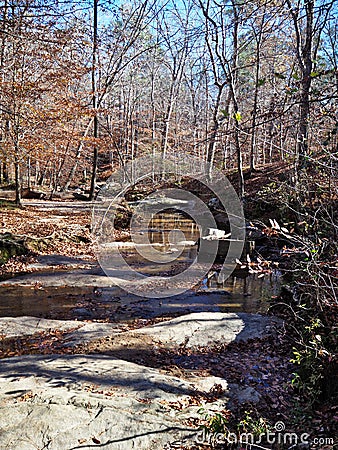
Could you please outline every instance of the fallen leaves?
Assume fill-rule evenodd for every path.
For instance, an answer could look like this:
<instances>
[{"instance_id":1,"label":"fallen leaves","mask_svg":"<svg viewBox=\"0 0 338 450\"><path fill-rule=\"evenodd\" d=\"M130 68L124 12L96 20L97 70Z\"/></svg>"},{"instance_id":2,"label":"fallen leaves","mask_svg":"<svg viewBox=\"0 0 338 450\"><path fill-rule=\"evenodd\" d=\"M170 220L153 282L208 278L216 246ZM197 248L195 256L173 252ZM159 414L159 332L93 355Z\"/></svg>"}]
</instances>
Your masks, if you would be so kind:
<instances>
[{"instance_id":1,"label":"fallen leaves","mask_svg":"<svg viewBox=\"0 0 338 450\"><path fill-rule=\"evenodd\" d=\"M77 326L72 329L68 329L67 331L53 330L39 332L29 336L9 338L4 337L0 342L0 359L18 356L34 354L41 354L43 355L57 353L65 354L74 353L74 350L70 347L66 347L66 334L76 330Z\"/></svg>"},{"instance_id":2,"label":"fallen leaves","mask_svg":"<svg viewBox=\"0 0 338 450\"><path fill-rule=\"evenodd\" d=\"M116 395L116 389L106 389L104 390L99 388L97 385L93 384L86 384L88 385L83 385L83 390L87 392L103 395L107 397L111 397Z\"/></svg>"},{"instance_id":3,"label":"fallen leaves","mask_svg":"<svg viewBox=\"0 0 338 450\"><path fill-rule=\"evenodd\" d=\"M82 255L92 255L90 227L91 218L90 211L76 211L75 209L65 212L60 217L60 212L56 209L47 211L31 206L21 209L12 210L6 209L1 210L1 223L0 232L10 232L16 235L23 235L30 238L43 240L43 245L37 249L37 253L44 254L59 253L67 256ZM14 265L15 271L11 273L17 273L21 270Z\"/></svg>"},{"instance_id":4,"label":"fallen leaves","mask_svg":"<svg viewBox=\"0 0 338 450\"><path fill-rule=\"evenodd\" d=\"M37 257L30 255L26 255L22 256L15 256L9 259L6 264L0 266L0 280L14 275L15 274L32 273L35 269L29 266L37 262Z\"/></svg>"},{"instance_id":5,"label":"fallen leaves","mask_svg":"<svg viewBox=\"0 0 338 450\"><path fill-rule=\"evenodd\" d=\"M200 395L196 395L198 396L187 396L177 401L174 401L160 400L159 404L160 403L165 406L167 406L172 409L179 411L181 411L185 409L190 406L198 406L200 405L202 400L202 396Z\"/></svg>"},{"instance_id":6,"label":"fallen leaves","mask_svg":"<svg viewBox=\"0 0 338 450\"><path fill-rule=\"evenodd\" d=\"M25 393L19 397L18 398L17 400L18 402L22 402L29 401L37 395L32 392L33 391L29 391Z\"/></svg>"}]
</instances>

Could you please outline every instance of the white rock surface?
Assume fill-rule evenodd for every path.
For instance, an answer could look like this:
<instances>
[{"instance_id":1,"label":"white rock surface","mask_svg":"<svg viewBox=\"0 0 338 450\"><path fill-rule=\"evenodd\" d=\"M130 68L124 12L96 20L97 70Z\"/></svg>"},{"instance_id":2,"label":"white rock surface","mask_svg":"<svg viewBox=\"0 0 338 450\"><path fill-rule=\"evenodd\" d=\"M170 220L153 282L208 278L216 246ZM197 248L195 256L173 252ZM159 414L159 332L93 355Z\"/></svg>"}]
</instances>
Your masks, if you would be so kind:
<instances>
[{"instance_id":1,"label":"white rock surface","mask_svg":"<svg viewBox=\"0 0 338 450\"><path fill-rule=\"evenodd\" d=\"M261 337L274 323L281 323L276 319L257 314L235 313L201 312L186 315L148 327L137 330L133 332L150 335L155 340L163 344L180 345L184 344L188 347L205 346L210 344L225 343L229 343L235 340L246 340L250 338Z\"/></svg>"},{"instance_id":2,"label":"white rock surface","mask_svg":"<svg viewBox=\"0 0 338 450\"><path fill-rule=\"evenodd\" d=\"M169 443L186 441L191 444L195 442L197 431L184 425L189 417L200 417L200 405L189 406L189 398L209 392L215 385L221 385L224 394L217 400L202 406L215 412L224 408L229 400L260 402L260 395L253 388L241 389L235 384L228 385L226 380L216 377L197 378L192 382L163 374L159 370L106 356L96 355L34 355L2 359L0 363L0 448L8 450L64 450L102 448L110 450L162 450ZM200 346L250 338L263 335L277 320L258 315L227 313L203 313L190 314L162 323L130 332L149 337L169 346L179 345ZM0 323L8 336L11 331L13 336L50 328L67 329L80 325L79 329L70 333L68 337L71 344L93 340L118 331L128 343L128 332L122 332L113 324L47 320L28 317L18 318L5 318ZM175 408L178 403L186 406Z\"/></svg>"},{"instance_id":3,"label":"white rock surface","mask_svg":"<svg viewBox=\"0 0 338 450\"><path fill-rule=\"evenodd\" d=\"M19 336L23 336L32 335L38 332L52 330L68 330L80 327L84 325L84 323L76 321L71 321L53 320L33 317L27 316L23 316L19 317L6 317L0 318L0 336L3 338L10 338Z\"/></svg>"},{"instance_id":4,"label":"white rock surface","mask_svg":"<svg viewBox=\"0 0 338 450\"><path fill-rule=\"evenodd\" d=\"M100 444L106 449L127 450L131 449L158 450L164 447L167 442L188 439L193 442L197 432L184 425L184 420L193 415L198 416L198 405L179 411L170 406L169 402L183 401L201 387L197 384L189 383L178 378L161 374L156 370L124 361L96 355L92 356L73 355L71 356L26 356L2 360L0 368L0 447L9 450L33 450L45 448L49 450L72 449L88 449ZM209 384L207 379L203 379L204 386L210 387L217 382L227 389L227 382L211 376ZM220 408L224 403L225 399L210 404L215 408Z\"/></svg>"}]
</instances>

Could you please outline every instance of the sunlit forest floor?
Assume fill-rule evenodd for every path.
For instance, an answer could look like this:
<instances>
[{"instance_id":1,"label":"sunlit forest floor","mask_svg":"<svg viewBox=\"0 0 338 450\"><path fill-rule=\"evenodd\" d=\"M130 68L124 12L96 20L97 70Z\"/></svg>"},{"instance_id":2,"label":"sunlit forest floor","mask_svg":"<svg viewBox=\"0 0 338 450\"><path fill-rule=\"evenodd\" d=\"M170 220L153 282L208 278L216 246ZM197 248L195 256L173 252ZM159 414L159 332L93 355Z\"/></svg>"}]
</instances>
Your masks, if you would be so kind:
<instances>
[{"instance_id":1,"label":"sunlit forest floor","mask_svg":"<svg viewBox=\"0 0 338 450\"><path fill-rule=\"evenodd\" d=\"M297 332L297 309L293 294L293 273L298 271L299 259L295 248L295 258L289 257L284 260L282 266L286 280L280 296L273 301L270 313L285 319L287 325L261 339L256 338L244 344L237 343L191 351L183 346L172 350L160 346L155 348L150 345L148 350L140 354L132 351L139 343L135 342L126 347L117 346L113 338L106 338L74 347L65 347L66 333L59 331L48 331L27 337L2 339L0 347L0 357L7 357L28 354L97 354L110 355L133 362L158 368L164 373L189 379L195 376L212 375L226 378L228 382L255 389L260 394L260 401L256 403L247 402L234 404L222 413L230 430L238 430L239 424L250 431L261 424L263 430L280 420L290 423L290 430L297 432L307 432L314 436L330 436L334 434L337 415L334 395L321 395L313 402L313 392L306 392L306 387L291 383L297 366L293 349L300 338ZM16 256L1 266L0 273L3 279L17 275L34 272L38 256L58 254L79 259L78 269L87 261L92 263L96 262L91 233L91 203L75 201L46 201L25 200L22 208L15 208L7 201L3 203L1 210L1 232L33 238L29 254ZM309 230L309 222L300 219L291 206L294 200L284 186L292 184L292 168L283 162L262 168L251 174L246 173L246 198L244 202L247 221L260 221L272 233L278 234L268 219L277 220L283 226L305 239ZM319 175L315 182L322 186L317 197L307 198L303 208L315 210L320 202L326 199L332 208L337 199L330 198L325 181ZM323 302L328 320L323 329L315 330L316 336L335 333L328 328L328 323L335 323L336 305ZM128 331L170 319L159 317L142 321L136 318L120 323ZM125 226L122 222L114 237L117 241L129 239L127 216ZM211 421L201 419L200 423L195 422L189 425L212 427ZM334 254L327 253L330 267L337 267ZM142 186L142 194L153 190L154 186ZM236 185L236 174L230 174L229 178ZM185 188L198 189L187 181ZM68 269L61 266L54 266L53 270ZM332 351L317 347L318 352ZM308 390L316 388L309 383ZM319 314L315 313L314 320L319 318ZM176 405L181 409L187 405ZM205 448L196 446L188 448Z\"/></svg>"}]
</instances>

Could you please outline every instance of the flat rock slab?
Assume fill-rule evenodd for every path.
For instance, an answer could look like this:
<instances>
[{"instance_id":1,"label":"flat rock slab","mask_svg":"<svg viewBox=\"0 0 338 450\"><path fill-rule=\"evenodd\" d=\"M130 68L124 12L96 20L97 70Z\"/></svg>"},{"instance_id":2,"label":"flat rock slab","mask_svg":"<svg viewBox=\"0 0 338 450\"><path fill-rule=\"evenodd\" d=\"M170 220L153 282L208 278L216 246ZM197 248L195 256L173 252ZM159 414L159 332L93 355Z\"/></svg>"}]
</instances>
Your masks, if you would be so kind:
<instances>
[{"instance_id":1,"label":"flat rock slab","mask_svg":"<svg viewBox=\"0 0 338 450\"><path fill-rule=\"evenodd\" d=\"M84 211L90 211L93 205L92 202L78 201L54 201L44 200L24 199L22 202L23 206L28 206L36 208L42 211L47 211L54 210L60 213L68 213L75 214Z\"/></svg>"},{"instance_id":2,"label":"flat rock slab","mask_svg":"<svg viewBox=\"0 0 338 450\"><path fill-rule=\"evenodd\" d=\"M46 319L27 316L20 317L10 317L0 318L0 339L32 335L36 333L52 331L53 330L68 331L66 346L73 346L89 342L112 335L112 333L117 333L121 331L121 329L117 324L112 323L89 322L66 320L68 321Z\"/></svg>"},{"instance_id":3,"label":"flat rock slab","mask_svg":"<svg viewBox=\"0 0 338 450\"><path fill-rule=\"evenodd\" d=\"M21 336L26 336L43 331L58 330L64 331L73 329L84 325L85 324L80 322L74 321L70 321L52 320L27 316L23 316L21 317L8 317L0 318L0 336L3 338L9 338Z\"/></svg>"},{"instance_id":4,"label":"flat rock slab","mask_svg":"<svg viewBox=\"0 0 338 450\"><path fill-rule=\"evenodd\" d=\"M167 444L182 442L194 444L199 432L185 425L191 417L201 418L199 411L202 403L204 410L223 410L228 402L260 402L260 394L251 388L244 389L219 377L197 377L189 381L176 377L163 374L159 370L112 357L96 354L92 355L34 355L2 359L0 366L0 448L11 450L34 450L38 448L51 450L90 449L99 446L108 449L128 450L133 448L148 450L161 450ZM190 314L159 324L128 332L122 332L113 324L86 322L45 320L30 317L2 319L8 328L21 321L21 332L53 328L70 330L67 340L69 345L90 341L112 334L121 346L124 341L131 351L142 352L142 345L150 345L157 341L169 347L184 344L192 347L247 339L261 336L277 324L277 320L259 315L203 312ZM217 399L205 404L206 395L216 385L221 386L221 396ZM131 336L139 337L133 343ZM81 326L73 332L74 325Z\"/></svg>"},{"instance_id":5,"label":"flat rock slab","mask_svg":"<svg viewBox=\"0 0 338 450\"><path fill-rule=\"evenodd\" d=\"M204 378L193 383L161 374L157 370L120 360L97 355L93 356L72 355L66 356L27 356L1 360L0 369L0 447L9 450L35 450L42 447L50 450L71 449L89 449L97 445L106 449L133 449L158 450L164 447L166 443L188 439L193 442L198 432L184 425L184 420L192 416L198 416L199 406L188 406L179 411L173 408L172 402L188 402L192 395L209 391L214 384L221 384L226 395L228 388L226 381L215 377ZM227 397L222 398L208 405L213 408L223 408Z\"/></svg>"},{"instance_id":6,"label":"flat rock slab","mask_svg":"<svg viewBox=\"0 0 338 450\"><path fill-rule=\"evenodd\" d=\"M75 346L79 344L88 343L109 336L116 333L120 333L121 329L118 325L119 324L111 323L88 322L83 325L77 329L68 334L67 335L67 339L66 346Z\"/></svg>"},{"instance_id":7,"label":"flat rock slab","mask_svg":"<svg viewBox=\"0 0 338 450\"><path fill-rule=\"evenodd\" d=\"M159 324L136 330L133 332L149 335L156 341L168 345L183 345L190 347L213 345L220 343L229 343L233 341L241 341L261 337L269 331L272 327L282 323L279 319L257 314L237 313L202 312L185 315Z\"/></svg>"},{"instance_id":8,"label":"flat rock slab","mask_svg":"<svg viewBox=\"0 0 338 450\"><path fill-rule=\"evenodd\" d=\"M128 343L128 336L139 336L141 340L144 335L163 345L170 346L184 345L188 347L208 346L260 337L267 333L273 327L280 325L282 321L276 318L257 314L236 313L200 312L189 314L151 326L144 327L139 329L123 332L117 323L110 323L75 321L69 320L63 321L24 316L14 318L10 317L0 318L0 337L7 338L32 335L39 332L55 330L70 331L66 334L67 346L73 346L91 342L116 335L115 340Z\"/></svg>"},{"instance_id":9,"label":"flat rock slab","mask_svg":"<svg viewBox=\"0 0 338 450\"><path fill-rule=\"evenodd\" d=\"M33 286L37 283L42 286L47 287L53 286L54 287L58 286L79 287L110 287L114 286L114 281L105 275L101 268L97 267L94 267L89 269L74 270L70 270L66 272L56 272L52 271L46 272L38 272L13 278L0 283L0 286Z\"/></svg>"},{"instance_id":10,"label":"flat rock slab","mask_svg":"<svg viewBox=\"0 0 338 450\"><path fill-rule=\"evenodd\" d=\"M94 261L90 260L89 255L87 258L82 256L80 257L70 257L62 255L56 254L50 255L41 255L36 258L37 262L28 265L27 268L29 269L40 270L40 271L53 269L62 266L66 269L72 269L76 268L80 266L84 266L90 268L97 265Z\"/></svg>"}]
</instances>

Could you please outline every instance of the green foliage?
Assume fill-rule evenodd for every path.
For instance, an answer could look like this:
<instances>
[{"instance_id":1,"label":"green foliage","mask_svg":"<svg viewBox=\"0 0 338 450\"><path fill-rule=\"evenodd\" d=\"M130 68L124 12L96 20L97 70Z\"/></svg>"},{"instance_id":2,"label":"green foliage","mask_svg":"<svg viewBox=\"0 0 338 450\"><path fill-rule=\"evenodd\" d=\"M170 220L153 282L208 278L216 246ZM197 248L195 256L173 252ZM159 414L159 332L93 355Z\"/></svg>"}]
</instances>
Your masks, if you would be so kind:
<instances>
[{"instance_id":1,"label":"green foliage","mask_svg":"<svg viewBox=\"0 0 338 450\"><path fill-rule=\"evenodd\" d=\"M229 418L228 414L223 414L220 412L212 413L208 412L202 409L198 412L204 415L204 423L202 427L208 434L225 434L229 431L228 428ZM228 411L225 412L228 413Z\"/></svg>"},{"instance_id":2,"label":"green foliage","mask_svg":"<svg viewBox=\"0 0 338 450\"><path fill-rule=\"evenodd\" d=\"M276 78L284 80L286 79L286 76L278 72L275 72L274 74Z\"/></svg>"},{"instance_id":3,"label":"green foliage","mask_svg":"<svg viewBox=\"0 0 338 450\"><path fill-rule=\"evenodd\" d=\"M230 411L226 410L219 412L210 413L202 408L198 412L203 415L203 423L202 428L206 433L208 435L212 435L216 436L223 435L227 440L227 436L235 434L239 437L243 434L249 434L256 438L259 438L263 435L272 430L271 426L266 418L262 417L257 413L253 411L245 411L244 417L236 424L232 423L231 428L229 423L230 415Z\"/></svg>"},{"instance_id":4,"label":"green foliage","mask_svg":"<svg viewBox=\"0 0 338 450\"><path fill-rule=\"evenodd\" d=\"M288 276L292 277L293 294L287 301L291 307L286 313L288 318L286 322L288 333L294 344L292 362L295 365L292 384L301 407L306 409L310 412L323 402L330 402L338 396L336 379L337 369L337 346L338 338L336 321L338 290L338 278L337 257L338 253L337 236L337 200L333 197L332 186L336 185L336 175L327 171L327 179L323 175L323 165L316 167L310 158L305 174L298 174L298 181L296 187L287 182L265 185L256 195L261 204L274 205L276 212L271 217L276 218L277 213L282 214L283 222L293 223L290 227L297 234L298 248L303 250L303 257L299 254L297 258L286 262Z\"/></svg>"},{"instance_id":5,"label":"green foliage","mask_svg":"<svg viewBox=\"0 0 338 450\"><path fill-rule=\"evenodd\" d=\"M299 91L298 87L293 87L287 86L286 89L286 94L288 95L292 95L298 92Z\"/></svg>"},{"instance_id":6,"label":"green foliage","mask_svg":"<svg viewBox=\"0 0 338 450\"><path fill-rule=\"evenodd\" d=\"M258 437L272 430L271 429L270 425L266 418L261 417L255 418L252 417L253 411L245 411L245 415L238 425L238 429L240 433L252 433L254 437Z\"/></svg>"},{"instance_id":7,"label":"green foliage","mask_svg":"<svg viewBox=\"0 0 338 450\"><path fill-rule=\"evenodd\" d=\"M229 112L228 114L227 110L223 109L220 109L220 111L224 117L229 117Z\"/></svg>"},{"instance_id":8,"label":"green foliage","mask_svg":"<svg viewBox=\"0 0 338 450\"><path fill-rule=\"evenodd\" d=\"M234 117L237 123L238 123L242 120L242 116L240 112L236 112L234 115Z\"/></svg>"},{"instance_id":9,"label":"green foliage","mask_svg":"<svg viewBox=\"0 0 338 450\"><path fill-rule=\"evenodd\" d=\"M334 378L332 378L334 371L333 366L335 365L333 352L335 343L337 339L336 333L327 333L328 330L324 327L320 319L311 317L314 311L311 309L303 308L308 317L308 321L299 331L301 338L300 345L293 348L293 359L290 361L296 365L296 370L293 375L292 384L297 390L303 394L310 404L318 403L323 397L334 395Z\"/></svg>"},{"instance_id":10,"label":"green foliage","mask_svg":"<svg viewBox=\"0 0 338 450\"><path fill-rule=\"evenodd\" d=\"M15 202L8 200L0 200L0 210L1 208L8 209L17 209L18 207L15 203Z\"/></svg>"},{"instance_id":11,"label":"green foliage","mask_svg":"<svg viewBox=\"0 0 338 450\"><path fill-rule=\"evenodd\" d=\"M299 370L293 374L292 384L307 395L312 402L321 394L320 385L323 378L323 372L324 368L320 356L324 351L321 347L322 339L320 334L318 334L318 328L322 326L320 320L312 318L309 325L304 326L302 338L305 345L301 348L293 348L293 353L294 357L290 361L300 367Z\"/></svg>"},{"instance_id":12,"label":"green foliage","mask_svg":"<svg viewBox=\"0 0 338 450\"><path fill-rule=\"evenodd\" d=\"M293 357L291 361L296 366L292 381L293 387L299 391L310 406L337 395L337 387L335 381L335 373L337 369L337 357L336 352L338 337L335 321L335 299L337 294L336 273L329 264L323 263L323 258L329 258L331 252L330 245L324 243L315 245L309 251L310 256L301 271L295 276L295 282L300 281L303 285L298 290L298 295L302 300L295 308L295 328L297 332L297 344L293 349Z\"/></svg>"}]
</instances>

